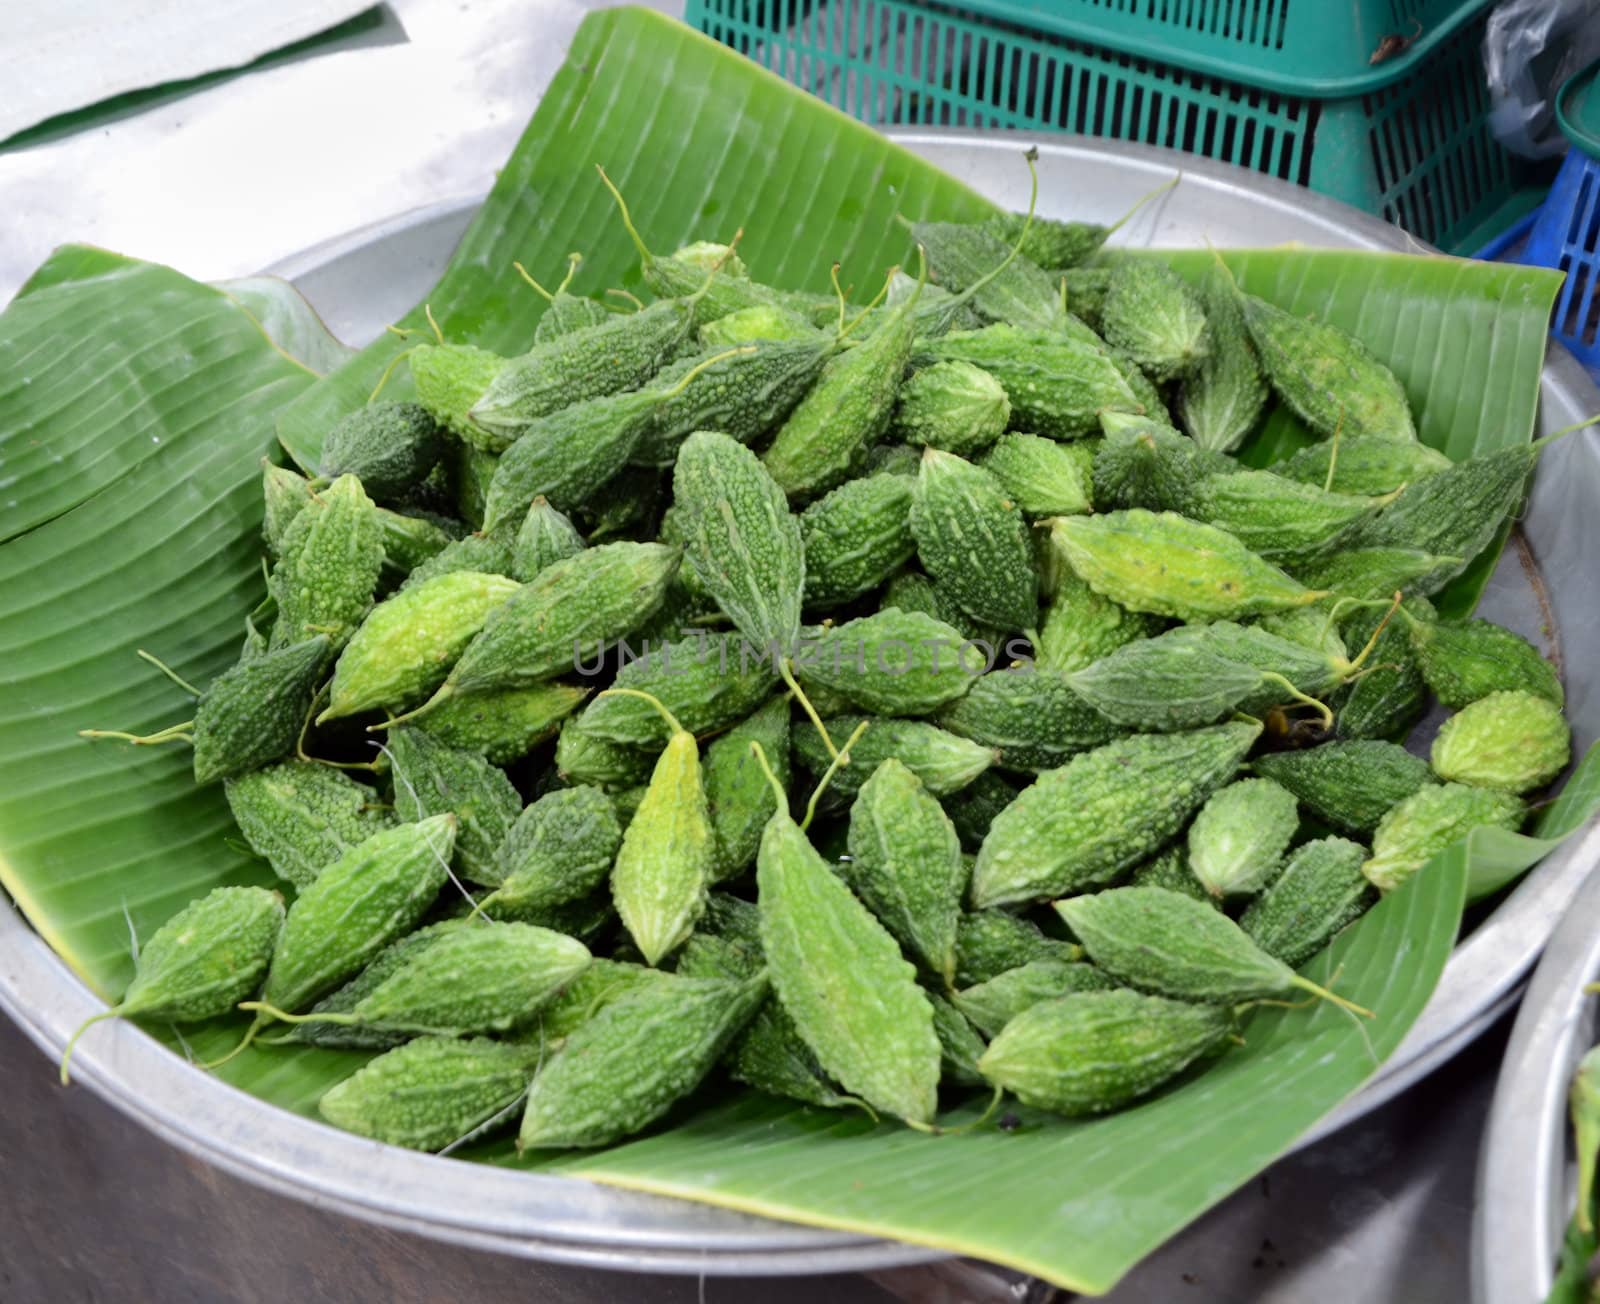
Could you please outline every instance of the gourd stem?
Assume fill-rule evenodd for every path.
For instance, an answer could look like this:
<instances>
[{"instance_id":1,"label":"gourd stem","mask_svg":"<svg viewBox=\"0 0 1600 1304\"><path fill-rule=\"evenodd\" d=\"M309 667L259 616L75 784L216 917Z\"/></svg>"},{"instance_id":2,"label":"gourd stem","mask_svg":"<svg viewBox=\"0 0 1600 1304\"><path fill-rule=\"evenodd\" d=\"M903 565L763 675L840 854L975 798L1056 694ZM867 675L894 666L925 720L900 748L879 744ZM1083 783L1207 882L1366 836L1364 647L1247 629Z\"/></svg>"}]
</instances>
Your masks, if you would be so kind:
<instances>
[{"instance_id":1,"label":"gourd stem","mask_svg":"<svg viewBox=\"0 0 1600 1304\"><path fill-rule=\"evenodd\" d=\"M773 772L759 741L752 740L750 746L751 751L778 800L779 811L787 808L787 794Z\"/></svg>"},{"instance_id":2,"label":"gourd stem","mask_svg":"<svg viewBox=\"0 0 1600 1304\"><path fill-rule=\"evenodd\" d=\"M809 798L805 815L800 825L802 831L808 829L813 821L819 799L826 790L838 769L848 765L850 761L850 749L861 737L869 726L869 721L863 720L852 733L845 745L835 756L826 772L822 776Z\"/></svg>"},{"instance_id":3,"label":"gourd stem","mask_svg":"<svg viewBox=\"0 0 1600 1304\"><path fill-rule=\"evenodd\" d=\"M574 277L579 266L583 260L582 252L574 251L568 254L568 264L566 273L563 279L557 287L557 294L566 292Z\"/></svg>"},{"instance_id":4,"label":"gourd stem","mask_svg":"<svg viewBox=\"0 0 1600 1304\"><path fill-rule=\"evenodd\" d=\"M1291 983L1351 1013L1370 1019L1374 1016L1372 1011L1354 1003L1295 973L1291 979Z\"/></svg>"},{"instance_id":5,"label":"gourd stem","mask_svg":"<svg viewBox=\"0 0 1600 1304\"><path fill-rule=\"evenodd\" d=\"M651 694L637 689L612 687L604 690L597 695L597 699L612 696L627 696L643 700L652 706L663 718L673 733L685 732L676 718L659 699Z\"/></svg>"},{"instance_id":6,"label":"gourd stem","mask_svg":"<svg viewBox=\"0 0 1600 1304\"><path fill-rule=\"evenodd\" d=\"M60 1081L63 1086L70 1085L69 1064L77 1043L84 1033L92 1026L102 1021L117 1017L121 1014L123 1007L118 1004L85 1020L72 1035L64 1049L59 1070Z\"/></svg>"},{"instance_id":7,"label":"gourd stem","mask_svg":"<svg viewBox=\"0 0 1600 1304\"><path fill-rule=\"evenodd\" d=\"M645 306L642 300L636 295L626 290L618 288L608 288L605 294L630 302L634 307L634 311L643 311Z\"/></svg>"},{"instance_id":8,"label":"gourd stem","mask_svg":"<svg viewBox=\"0 0 1600 1304\"><path fill-rule=\"evenodd\" d=\"M1325 493L1331 492L1335 478L1338 456L1341 445L1342 429L1344 410L1341 406L1335 430L1330 443L1330 458L1328 470L1323 488Z\"/></svg>"},{"instance_id":9,"label":"gourd stem","mask_svg":"<svg viewBox=\"0 0 1600 1304\"><path fill-rule=\"evenodd\" d=\"M647 269L656 261L655 255L650 252L633 224L628 207L620 191L607 175L603 167L597 164L596 169L603 183L611 194L617 205L627 233L640 254L641 261Z\"/></svg>"},{"instance_id":10,"label":"gourd stem","mask_svg":"<svg viewBox=\"0 0 1600 1304\"><path fill-rule=\"evenodd\" d=\"M442 330L431 312L431 303L424 302L424 315L435 336L437 343L442 347L446 342Z\"/></svg>"},{"instance_id":11,"label":"gourd stem","mask_svg":"<svg viewBox=\"0 0 1600 1304\"><path fill-rule=\"evenodd\" d=\"M886 298L894 277L900 272L899 265L890 268L883 285L875 295L847 325L843 325L836 335L836 340L841 340L856 329L879 304ZM838 268L835 263L835 273Z\"/></svg>"},{"instance_id":12,"label":"gourd stem","mask_svg":"<svg viewBox=\"0 0 1600 1304\"><path fill-rule=\"evenodd\" d=\"M779 665L780 675L821 737L830 760L838 756L838 751L813 705L803 691L794 676L789 658L785 657L780 660Z\"/></svg>"},{"instance_id":13,"label":"gourd stem","mask_svg":"<svg viewBox=\"0 0 1600 1304\"><path fill-rule=\"evenodd\" d=\"M267 1017L258 1013L238 1045L221 1058L199 1066L209 1071L214 1070L229 1062L252 1044L259 1033L271 1019Z\"/></svg>"},{"instance_id":14,"label":"gourd stem","mask_svg":"<svg viewBox=\"0 0 1600 1304\"><path fill-rule=\"evenodd\" d=\"M846 323L846 295L840 284L839 277L840 266L839 262L834 262L830 269L830 281L839 301L839 317L837 329L837 333L842 336Z\"/></svg>"},{"instance_id":15,"label":"gourd stem","mask_svg":"<svg viewBox=\"0 0 1600 1304\"><path fill-rule=\"evenodd\" d=\"M203 696L202 692L193 685L179 675L171 668L152 654L143 649L138 649L136 653L140 658L153 665L178 686L197 699Z\"/></svg>"},{"instance_id":16,"label":"gourd stem","mask_svg":"<svg viewBox=\"0 0 1600 1304\"><path fill-rule=\"evenodd\" d=\"M141 736L121 731L95 730L80 730L78 736L91 739L106 738L122 740L135 745L155 745L173 741L185 741L192 744L194 740L192 731L193 720L173 726L150 735Z\"/></svg>"},{"instance_id":17,"label":"gourd stem","mask_svg":"<svg viewBox=\"0 0 1600 1304\"><path fill-rule=\"evenodd\" d=\"M520 261L513 260L512 266L525 283L548 302L553 302L554 294L545 288L531 275ZM562 285L563 290L567 282L564 281ZM569 281L571 275L570 270L568 276Z\"/></svg>"},{"instance_id":18,"label":"gourd stem","mask_svg":"<svg viewBox=\"0 0 1600 1304\"><path fill-rule=\"evenodd\" d=\"M1331 729L1334 724L1333 712L1325 703L1304 693L1283 675L1272 672L1262 672L1264 679L1281 684L1294 700L1314 707L1322 714L1324 729Z\"/></svg>"},{"instance_id":19,"label":"gourd stem","mask_svg":"<svg viewBox=\"0 0 1600 1304\"><path fill-rule=\"evenodd\" d=\"M1403 595L1398 589L1394 594L1388 611L1375 629L1362 650L1352 663L1352 668L1359 668L1373 651L1384 629L1397 611L1401 611L1414 627L1418 623L1408 612L1404 612L1402 605Z\"/></svg>"},{"instance_id":20,"label":"gourd stem","mask_svg":"<svg viewBox=\"0 0 1600 1304\"><path fill-rule=\"evenodd\" d=\"M710 291L718 274L730 259L734 257L736 246L743 236L743 228L739 228L707 273L706 278L698 290L688 297L687 303L694 306Z\"/></svg>"},{"instance_id":21,"label":"gourd stem","mask_svg":"<svg viewBox=\"0 0 1600 1304\"><path fill-rule=\"evenodd\" d=\"M1577 431L1600 423L1600 412L1534 441L1532 447L1537 450L1541 450L1549 444L1567 435Z\"/></svg>"},{"instance_id":22,"label":"gourd stem","mask_svg":"<svg viewBox=\"0 0 1600 1304\"><path fill-rule=\"evenodd\" d=\"M989 1103L981 1115L968 1123L955 1127L946 1127L908 1119L904 1120L908 1126L920 1132L930 1135L956 1136L975 1130L987 1123L999 1106L1004 1094L1003 1089L996 1085Z\"/></svg>"},{"instance_id":23,"label":"gourd stem","mask_svg":"<svg viewBox=\"0 0 1600 1304\"><path fill-rule=\"evenodd\" d=\"M310 1022L321 1022L346 1026L353 1026L361 1022L355 1015L346 1013L336 1013L296 1015L285 1012L267 1003L258 1001L246 1001L239 1004L238 1009L256 1012L259 1016L264 1015L271 1019L291 1024L300 1024Z\"/></svg>"},{"instance_id":24,"label":"gourd stem","mask_svg":"<svg viewBox=\"0 0 1600 1304\"><path fill-rule=\"evenodd\" d=\"M376 400L388 382L394 370L400 362L410 356L418 346L413 347L403 350L394 357L386 367L378 382L369 395L367 401L369 405Z\"/></svg>"},{"instance_id":25,"label":"gourd stem","mask_svg":"<svg viewBox=\"0 0 1600 1304\"><path fill-rule=\"evenodd\" d=\"M757 350L754 345L747 345L720 353L704 360L691 369L670 388L655 394L656 401L664 402L682 393L689 383L710 367L735 356L755 354Z\"/></svg>"},{"instance_id":26,"label":"gourd stem","mask_svg":"<svg viewBox=\"0 0 1600 1304\"><path fill-rule=\"evenodd\" d=\"M368 726L368 732L383 732L403 723L417 719L429 713L455 694L455 691L447 682L426 702L410 711L380 723Z\"/></svg>"},{"instance_id":27,"label":"gourd stem","mask_svg":"<svg viewBox=\"0 0 1600 1304\"><path fill-rule=\"evenodd\" d=\"M1143 207L1166 191L1175 187L1181 181L1182 173L1180 169L1172 178L1158 186L1139 199L1126 213L1107 229L1108 235L1117 231Z\"/></svg>"}]
</instances>

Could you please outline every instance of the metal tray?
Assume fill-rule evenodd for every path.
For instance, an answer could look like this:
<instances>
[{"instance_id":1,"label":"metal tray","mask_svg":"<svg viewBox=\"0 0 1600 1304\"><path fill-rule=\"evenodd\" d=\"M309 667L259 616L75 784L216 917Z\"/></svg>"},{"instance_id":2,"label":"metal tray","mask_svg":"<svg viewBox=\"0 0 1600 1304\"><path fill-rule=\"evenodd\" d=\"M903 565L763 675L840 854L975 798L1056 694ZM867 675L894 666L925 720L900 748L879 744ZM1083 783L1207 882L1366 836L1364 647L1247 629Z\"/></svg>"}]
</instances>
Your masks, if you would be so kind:
<instances>
[{"instance_id":1,"label":"metal tray","mask_svg":"<svg viewBox=\"0 0 1600 1304\"><path fill-rule=\"evenodd\" d=\"M1554 934L1527 988L1502 1065L1480 1155L1475 1206L1471 1268L1474 1304L1540 1304L1548 1295L1567 1223L1575 1206L1575 1175L1567 1108L1567 1089L1580 1058L1600 1040L1600 1000L1582 989L1600 978L1600 874L1590 876Z\"/></svg>"},{"instance_id":2,"label":"metal tray","mask_svg":"<svg viewBox=\"0 0 1600 1304\"><path fill-rule=\"evenodd\" d=\"M129 1024L106 1028L76 1055L74 1077L165 1138L249 1180L347 1214L412 1232L514 1255L631 1270L735 1275L838 1272L943 1258L936 1251L785 1223L564 1179L466 1164L382 1146L278 1110L188 1065ZM1393 227L1303 189L1169 151L1059 136L900 133L898 140L999 202L1022 207L1028 196L1016 152L1032 142L1042 153L1040 211L1110 221L1176 170L1184 182L1118 233L1122 244L1247 246L1292 241L1323 247L1426 251ZM1410 1035L1371 1083L1301 1140L1307 1144L1391 1098L1465 1045L1515 999L1527 971L1600 851L1600 829L1590 828L1533 870L1458 947L1428 1008ZM308 252L272 270L296 282L341 338L363 343L427 292L482 199L475 195L384 222ZM1600 442L1581 435L1552 447L1524 529L1526 554L1509 553L1485 602L1496 618L1529 629L1556 628L1570 647L1600 647L1600 610L1586 586L1585 558L1595 551L1572 524L1600 484ZM102 1005L0 898L0 1004L48 1054L58 1055L71 1030ZM1542 381L1541 427L1551 431L1600 409L1600 394L1566 352L1553 346ZM1600 735L1600 674L1579 663L1568 680L1579 746ZM1519 557L1537 558L1548 590L1548 609L1540 608Z\"/></svg>"}]
</instances>

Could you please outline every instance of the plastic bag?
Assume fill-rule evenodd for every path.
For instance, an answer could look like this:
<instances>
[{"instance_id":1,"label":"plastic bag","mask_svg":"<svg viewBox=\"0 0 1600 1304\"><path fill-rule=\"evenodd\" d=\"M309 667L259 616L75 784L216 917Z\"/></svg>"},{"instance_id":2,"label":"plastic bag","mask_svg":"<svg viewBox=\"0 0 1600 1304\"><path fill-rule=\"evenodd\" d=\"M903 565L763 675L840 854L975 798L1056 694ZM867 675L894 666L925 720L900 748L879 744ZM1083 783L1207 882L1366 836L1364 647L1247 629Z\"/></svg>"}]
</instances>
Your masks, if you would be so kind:
<instances>
[{"instance_id":1,"label":"plastic bag","mask_svg":"<svg viewBox=\"0 0 1600 1304\"><path fill-rule=\"evenodd\" d=\"M1565 80L1600 55L1600 0L1504 0L1490 15L1484 42L1484 59L1492 106L1489 123L1494 134L1511 152L1531 159L1563 154L1568 145L1554 118L1553 96Z\"/></svg>"}]
</instances>

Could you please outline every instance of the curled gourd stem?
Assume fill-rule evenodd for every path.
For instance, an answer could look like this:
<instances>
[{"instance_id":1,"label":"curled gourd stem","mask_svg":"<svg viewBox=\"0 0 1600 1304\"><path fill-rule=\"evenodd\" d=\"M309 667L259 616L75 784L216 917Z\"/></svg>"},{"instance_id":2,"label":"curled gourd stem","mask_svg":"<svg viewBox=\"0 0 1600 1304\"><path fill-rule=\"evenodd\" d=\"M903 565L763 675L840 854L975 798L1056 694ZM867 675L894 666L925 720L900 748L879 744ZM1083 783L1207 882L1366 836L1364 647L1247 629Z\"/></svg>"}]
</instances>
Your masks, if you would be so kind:
<instances>
[{"instance_id":1,"label":"curled gourd stem","mask_svg":"<svg viewBox=\"0 0 1600 1304\"><path fill-rule=\"evenodd\" d=\"M670 388L660 392L657 396L658 400L663 402L680 394L692 381L709 368L730 358L737 356L754 354L758 351L754 345L747 345L717 354L704 360L691 369Z\"/></svg>"},{"instance_id":2,"label":"curled gourd stem","mask_svg":"<svg viewBox=\"0 0 1600 1304\"><path fill-rule=\"evenodd\" d=\"M1383 631L1396 612L1401 612L1414 628L1417 623L1414 617L1403 609L1403 593L1397 589L1392 598L1389 609L1374 631L1361 651L1352 663L1352 668L1359 668L1373 651Z\"/></svg>"},{"instance_id":3,"label":"curled gourd stem","mask_svg":"<svg viewBox=\"0 0 1600 1304\"><path fill-rule=\"evenodd\" d=\"M252 1044L262 1029L271 1021L270 1017L258 1012L240 1042L230 1052L218 1059L199 1066L209 1071L215 1070L235 1058Z\"/></svg>"},{"instance_id":4,"label":"curled gourd stem","mask_svg":"<svg viewBox=\"0 0 1600 1304\"><path fill-rule=\"evenodd\" d=\"M1283 675L1272 672L1263 672L1263 678L1282 685L1294 700L1317 709L1323 715L1323 725L1325 729L1332 729L1334 722L1333 712L1325 703L1304 693Z\"/></svg>"},{"instance_id":5,"label":"curled gourd stem","mask_svg":"<svg viewBox=\"0 0 1600 1304\"><path fill-rule=\"evenodd\" d=\"M606 294L627 301L634 306L635 311L642 311L645 305L637 296L626 290L618 288L606 289Z\"/></svg>"},{"instance_id":6,"label":"curled gourd stem","mask_svg":"<svg viewBox=\"0 0 1600 1304\"><path fill-rule=\"evenodd\" d=\"M583 260L583 255L577 251L573 251L568 254L568 263L565 275L557 288L557 294L566 292Z\"/></svg>"},{"instance_id":7,"label":"curled gourd stem","mask_svg":"<svg viewBox=\"0 0 1600 1304\"><path fill-rule=\"evenodd\" d=\"M99 730L78 730L79 737L93 739L106 738L122 740L134 745L158 745L173 741L194 742L193 729L193 720L166 728L151 735L136 735L121 731Z\"/></svg>"},{"instance_id":8,"label":"curled gourd stem","mask_svg":"<svg viewBox=\"0 0 1600 1304\"><path fill-rule=\"evenodd\" d=\"M310 1022L322 1022L344 1026L352 1026L361 1022L355 1015L347 1013L335 1013L296 1015L285 1012L265 1002L257 1001L240 1002L238 1009L256 1012L258 1017L263 1015L270 1019L291 1024L300 1024Z\"/></svg>"},{"instance_id":9,"label":"curled gourd stem","mask_svg":"<svg viewBox=\"0 0 1600 1304\"><path fill-rule=\"evenodd\" d=\"M435 337L438 344L442 346L446 343L442 330L431 312L431 304L424 303L424 315Z\"/></svg>"},{"instance_id":10,"label":"curled gourd stem","mask_svg":"<svg viewBox=\"0 0 1600 1304\"><path fill-rule=\"evenodd\" d=\"M394 370L402 360L409 358L418 346L414 346L400 352L389 362L376 385L367 398L368 405L375 401L388 382Z\"/></svg>"},{"instance_id":11,"label":"curled gourd stem","mask_svg":"<svg viewBox=\"0 0 1600 1304\"><path fill-rule=\"evenodd\" d=\"M1350 1001L1296 973L1291 980L1293 985L1309 992L1314 996L1328 1001L1336 1006L1349 1012L1369 1019L1375 1016L1372 1011Z\"/></svg>"},{"instance_id":12,"label":"curled gourd stem","mask_svg":"<svg viewBox=\"0 0 1600 1304\"><path fill-rule=\"evenodd\" d=\"M850 764L850 749L862 736L869 726L869 721L863 720L854 730L842 749L835 755L829 767L822 776L809 798L805 815L800 825L802 831L809 828L814 819L818 802L838 770Z\"/></svg>"},{"instance_id":13,"label":"curled gourd stem","mask_svg":"<svg viewBox=\"0 0 1600 1304\"><path fill-rule=\"evenodd\" d=\"M685 732L677 719L659 699L653 695L638 689L612 687L605 690L598 694L598 698L613 696L627 696L640 699L651 705L664 719L673 733Z\"/></svg>"},{"instance_id":14,"label":"curled gourd stem","mask_svg":"<svg viewBox=\"0 0 1600 1304\"><path fill-rule=\"evenodd\" d=\"M525 283L548 302L553 302L554 294L541 285L527 270L525 266L518 260L513 260L512 266ZM560 288L564 289L567 282L563 281ZM567 280L571 279L571 271L569 271Z\"/></svg>"},{"instance_id":15,"label":"curled gourd stem","mask_svg":"<svg viewBox=\"0 0 1600 1304\"><path fill-rule=\"evenodd\" d=\"M153 665L178 686L195 698L203 697L203 692L177 674L173 669L144 649L138 649L136 653L140 658Z\"/></svg>"},{"instance_id":16,"label":"curled gourd stem","mask_svg":"<svg viewBox=\"0 0 1600 1304\"><path fill-rule=\"evenodd\" d=\"M642 263L647 267L657 260L644 243L632 221L630 212L620 191L607 175L603 167L597 164L596 169L603 183L611 194L617 205L626 231L640 254Z\"/></svg>"},{"instance_id":17,"label":"curled gourd stem","mask_svg":"<svg viewBox=\"0 0 1600 1304\"><path fill-rule=\"evenodd\" d=\"M779 663L780 675L822 739L826 751L831 759L837 757L838 751L814 706L801 688L793 673L789 658L782 658Z\"/></svg>"},{"instance_id":18,"label":"curled gourd stem","mask_svg":"<svg viewBox=\"0 0 1600 1304\"><path fill-rule=\"evenodd\" d=\"M840 266L839 262L834 262L830 269L830 281L839 301L839 317L837 331L841 336L845 330L846 316L846 305L847 295L841 286L839 278Z\"/></svg>"},{"instance_id":19,"label":"curled gourd stem","mask_svg":"<svg viewBox=\"0 0 1600 1304\"><path fill-rule=\"evenodd\" d=\"M787 794L775 775L766 757L764 750L759 741L752 740L750 744L751 751L778 800L778 805L780 810L785 808L787 801Z\"/></svg>"},{"instance_id":20,"label":"curled gourd stem","mask_svg":"<svg viewBox=\"0 0 1600 1304\"><path fill-rule=\"evenodd\" d=\"M78 1041L90 1027L105 1020L116 1018L124 1011L120 1004L92 1016L79 1025L66 1044L60 1063L59 1071L60 1081L63 1086L70 1085L70 1061Z\"/></svg>"},{"instance_id":21,"label":"curled gourd stem","mask_svg":"<svg viewBox=\"0 0 1600 1304\"><path fill-rule=\"evenodd\" d=\"M1137 200L1127 212L1107 229L1108 235L1118 230L1127 222L1143 207L1165 192L1175 187L1182 179L1181 169L1173 177L1159 185Z\"/></svg>"},{"instance_id":22,"label":"curled gourd stem","mask_svg":"<svg viewBox=\"0 0 1600 1304\"><path fill-rule=\"evenodd\" d=\"M980 1116L969 1122L956 1127L947 1127L908 1119L904 1120L908 1126L927 1135L942 1136L955 1136L976 1130L986 1124L998 1108L1003 1098L1004 1093L1001 1087L996 1086L989 1102Z\"/></svg>"},{"instance_id":23,"label":"curled gourd stem","mask_svg":"<svg viewBox=\"0 0 1600 1304\"><path fill-rule=\"evenodd\" d=\"M1600 413L1596 413L1578 422L1572 424L1534 441L1533 448L1540 450L1551 443L1567 435L1600 423Z\"/></svg>"}]
</instances>

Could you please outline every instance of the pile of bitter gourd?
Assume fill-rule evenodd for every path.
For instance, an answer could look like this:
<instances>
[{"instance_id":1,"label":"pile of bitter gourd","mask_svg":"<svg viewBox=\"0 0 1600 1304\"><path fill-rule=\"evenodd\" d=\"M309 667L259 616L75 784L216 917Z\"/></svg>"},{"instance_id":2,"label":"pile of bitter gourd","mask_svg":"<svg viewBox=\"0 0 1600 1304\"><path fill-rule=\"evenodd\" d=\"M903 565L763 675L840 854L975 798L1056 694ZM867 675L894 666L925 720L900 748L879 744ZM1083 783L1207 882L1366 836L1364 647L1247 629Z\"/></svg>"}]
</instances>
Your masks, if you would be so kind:
<instances>
[{"instance_id":1,"label":"pile of bitter gourd","mask_svg":"<svg viewBox=\"0 0 1600 1304\"><path fill-rule=\"evenodd\" d=\"M647 1126L710 1080L932 1126L942 1092L992 1089L1074 1116L1124 1107L1230 1043L1252 1003L1320 987L1295 972L1376 900L1476 826L1519 827L1527 798L1565 768L1570 747L1557 674L1527 641L1484 620L1442 621L1428 599L1493 542L1523 496L1536 444L1455 464L1418 442L1403 387L1358 341L1239 291L1221 262L1195 287L1154 257L1105 251L1105 228L1008 216L981 225L915 224L919 260L864 308L762 285L724 245L640 255L655 302L624 309L555 290L518 358L441 340L408 351L416 402L374 401L331 429L315 476L265 469L268 592L236 665L202 692L193 721L154 737L192 741L197 782L221 781L246 841L286 881L285 893L221 887L151 937L117 1014L181 1022L251 1008L250 1039L365 1051L320 1107L341 1128L433 1150L520 1116L521 1147L601 1146ZM1322 441L1264 471L1231 457L1278 402ZM1426 761L1398 746L1432 695L1451 711Z\"/></svg>"}]
</instances>

